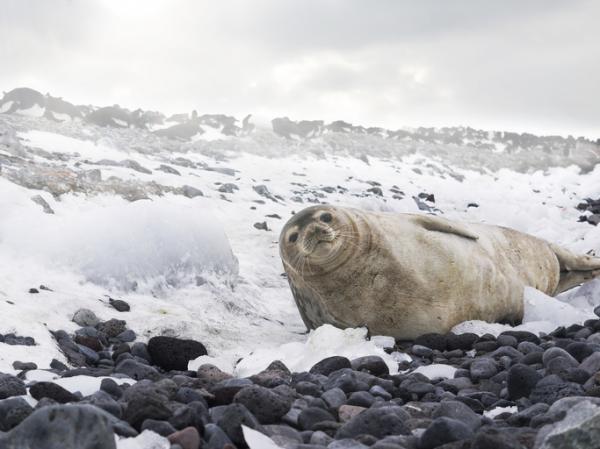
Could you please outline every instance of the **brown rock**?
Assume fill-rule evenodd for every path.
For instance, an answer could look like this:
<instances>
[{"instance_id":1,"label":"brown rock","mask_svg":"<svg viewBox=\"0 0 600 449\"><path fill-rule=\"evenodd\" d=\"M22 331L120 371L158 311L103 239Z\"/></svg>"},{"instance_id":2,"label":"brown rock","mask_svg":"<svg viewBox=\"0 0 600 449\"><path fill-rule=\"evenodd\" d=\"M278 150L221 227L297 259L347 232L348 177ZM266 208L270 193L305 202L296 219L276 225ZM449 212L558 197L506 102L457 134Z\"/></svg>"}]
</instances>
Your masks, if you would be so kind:
<instances>
[{"instance_id":1,"label":"brown rock","mask_svg":"<svg viewBox=\"0 0 600 449\"><path fill-rule=\"evenodd\" d=\"M187 427L179 431L175 432L168 436L168 439L171 444L178 444L184 449L199 449L201 440L198 432L196 428L192 427Z\"/></svg>"}]
</instances>

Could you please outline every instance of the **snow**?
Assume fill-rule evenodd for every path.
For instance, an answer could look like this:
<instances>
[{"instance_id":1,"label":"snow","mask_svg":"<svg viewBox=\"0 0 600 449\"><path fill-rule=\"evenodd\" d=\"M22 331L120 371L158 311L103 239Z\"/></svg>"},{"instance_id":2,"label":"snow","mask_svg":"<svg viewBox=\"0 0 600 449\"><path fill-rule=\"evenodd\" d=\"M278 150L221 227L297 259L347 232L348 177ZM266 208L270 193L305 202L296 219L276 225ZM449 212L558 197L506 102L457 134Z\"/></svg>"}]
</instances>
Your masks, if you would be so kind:
<instances>
[{"instance_id":1,"label":"snow","mask_svg":"<svg viewBox=\"0 0 600 449\"><path fill-rule=\"evenodd\" d=\"M483 415L488 418L492 419L497 416L505 412L513 414L518 412L518 407L516 406L507 406L505 407L496 407L490 410L484 411Z\"/></svg>"},{"instance_id":2,"label":"snow","mask_svg":"<svg viewBox=\"0 0 600 449\"><path fill-rule=\"evenodd\" d=\"M9 101L0 106L0 113L4 113L8 111L12 106L14 102L13 101Z\"/></svg>"},{"instance_id":3,"label":"snow","mask_svg":"<svg viewBox=\"0 0 600 449\"><path fill-rule=\"evenodd\" d=\"M137 436L132 438L120 438L115 435L115 441L118 449L169 449L171 446L167 438L163 437L156 433L149 430L145 430Z\"/></svg>"},{"instance_id":4,"label":"snow","mask_svg":"<svg viewBox=\"0 0 600 449\"><path fill-rule=\"evenodd\" d=\"M242 429L245 441L250 449L283 449L277 445L268 437L259 432L244 425L242 425Z\"/></svg>"},{"instance_id":5,"label":"snow","mask_svg":"<svg viewBox=\"0 0 600 449\"><path fill-rule=\"evenodd\" d=\"M32 117L42 117L44 114L45 108L37 104L34 104L33 106L27 109L21 109L16 111L16 113L23 116Z\"/></svg>"},{"instance_id":6,"label":"snow","mask_svg":"<svg viewBox=\"0 0 600 449\"><path fill-rule=\"evenodd\" d=\"M329 325L324 325L310 332L306 341L288 343L275 348L260 348L241 360L235 367L235 374L241 377L246 377L264 370L275 359L281 360L292 372L308 371L315 364L325 358L336 355L346 357L351 360L362 356L373 355L380 356L387 364L392 375L398 372L397 362L373 341L367 340L367 328L350 328L342 330Z\"/></svg>"},{"instance_id":7,"label":"snow","mask_svg":"<svg viewBox=\"0 0 600 449\"><path fill-rule=\"evenodd\" d=\"M416 373L420 373L424 375L430 379L443 378L447 378L452 379L457 369L449 365L439 364L433 364L421 366L417 368L412 372Z\"/></svg>"},{"instance_id":8,"label":"snow","mask_svg":"<svg viewBox=\"0 0 600 449\"><path fill-rule=\"evenodd\" d=\"M585 197L600 198L600 166L583 175L578 167L556 167L523 174L510 170L468 169L455 166L440 157L418 153L391 158L353 135L330 133L326 139L287 141L262 128L247 137L189 142L167 142L141 130L97 128L80 121L56 123L41 119L2 115L0 123L12 124L29 158L24 165L3 164L0 179L0 310L0 332L35 337L36 347L0 345L0 371L13 372L12 361L34 361L46 369L53 357L65 362L48 330L62 329L72 333L77 327L70 319L78 308L89 308L102 319L125 319L141 341L155 335L164 334L196 339L207 346L208 356L189 364L213 363L228 371L243 357L235 372L240 376L259 371L276 359L282 359L292 369L306 369L327 355L345 355L350 358L370 354L383 354L390 365L410 358L403 353L385 354L382 347L391 343L378 336L367 342L364 330L317 329L307 336L285 278L278 252L278 234L290 214L318 201L376 211L420 213L412 197L424 191L436 194L435 205L447 218L507 226L554 242L581 254L593 250L600 255L600 228L579 222L575 205ZM6 174L31 166L82 171L101 167L92 163L104 159L120 162L128 158L153 171L145 175L124 167L101 166L102 179L116 178L171 187L194 186L202 190L205 196L192 199L169 193L130 203L105 190L73 191L55 197L49 192L25 188L8 180ZM595 283L553 299L531 291L526 296L526 319L519 329L548 332L560 323L571 324L592 316L593 305L600 303L600 284ZM509 326L469 321L454 328L456 332L500 333ZM133 310L121 314L108 305L107 296L126 300ZM46 215L30 197L41 194L56 212L54 216ZM282 199L275 201L259 196L252 187L263 184ZM379 181L385 197L364 196L370 185L365 181ZM231 195L217 191L222 183L234 183L240 189ZM162 163L181 171L181 177L154 170ZM235 176L204 170L204 166L236 169ZM40 156L34 148L61 155L62 161ZM44 284L53 289L33 296L27 290ZM393 199L389 189L394 185L405 193L404 199ZM271 231L256 230L252 224L266 220ZM178 157L199 165L190 167L179 165ZM369 165L353 155L367 154ZM199 283L189 281L200 272L203 278ZM321 190L325 185L336 188L332 194ZM479 208L466 208L471 201L479 204ZM239 263L236 270L228 248ZM265 216L278 213L282 220ZM300 195L302 204L291 199Z\"/></svg>"},{"instance_id":9,"label":"snow","mask_svg":"<svg viewBox=\"0 0 600 449\"><path fill-rule=\"evenodd\" d=\"M514 327L497 323L489 323L477 320L466 321L454 327L452 331L458 334L470 332L480 335L488 333L496 336L507 330L526 330L538 334L542 332L547 334L560 326L567 326L571 324L582 324L586 319L597 318L593 312L593 305L581 303L577 288L558 298L553 298L531 287L524 287L524 302L525 306L523 324ZM600 295L600 290L592 290L590 286L585 286L583 292L592 292L596 295ZM600 285L595 281L596 288Z\"/></svg>"},{"instance_id":10,"label":"snow","mask_svg":"<svg viewBox=\"0 0 600 449\"><path fill-rule=\"evenodd\" d=\"M32 216L24 212L9 218L0 224L0 239L4 251L12 253L13 257L30 257L54 267L74 272L88 281L98 285L128 291L134 290L150 292L158 289L194 283L196 279L214 273L227 275L230 284L234 283L237 275L238 263L218 221L198 203L195 208L186 208L165 202L139 201L133 203L117 200L104 205L75 210L64 210L55 215ZM41 226L44 230L44 239L37 238Z\"/></svg>"}]
</instances>

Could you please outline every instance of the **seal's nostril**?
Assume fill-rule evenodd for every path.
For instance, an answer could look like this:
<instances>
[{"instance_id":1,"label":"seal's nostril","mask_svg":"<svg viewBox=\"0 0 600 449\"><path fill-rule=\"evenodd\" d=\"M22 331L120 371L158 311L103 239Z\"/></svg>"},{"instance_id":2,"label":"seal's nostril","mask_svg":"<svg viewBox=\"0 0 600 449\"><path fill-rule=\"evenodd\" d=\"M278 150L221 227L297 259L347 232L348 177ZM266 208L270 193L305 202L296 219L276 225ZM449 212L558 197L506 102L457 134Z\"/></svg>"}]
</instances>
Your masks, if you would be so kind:
<instances>
[{"instance_id":1,"label":"seal's nostril","mask_svg":"<svg viewBox=\"0 0 600 449\"><path fill-rule=\"evenodd\" d=\"M296 233L292 233L289 237L289 242L292 243L296 242L298 237L298 233L294 232Z\"/></svg>"}]
</instances>

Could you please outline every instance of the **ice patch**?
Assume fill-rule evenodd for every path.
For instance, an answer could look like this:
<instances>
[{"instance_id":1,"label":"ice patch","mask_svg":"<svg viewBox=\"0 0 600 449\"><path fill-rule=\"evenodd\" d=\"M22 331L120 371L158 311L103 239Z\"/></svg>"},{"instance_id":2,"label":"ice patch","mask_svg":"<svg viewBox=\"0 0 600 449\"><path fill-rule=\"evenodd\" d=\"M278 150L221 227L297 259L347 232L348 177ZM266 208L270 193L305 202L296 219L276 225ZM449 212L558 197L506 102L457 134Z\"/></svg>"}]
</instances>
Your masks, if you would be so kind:
<instances>
[{"instance_id":1,"label":"ice patch","mask_svg":"<svg viewBox=\"0 0 600 449\"><path fill-rule=\"evenodd\" d=\"M310 332L306 342L298 342L288 343L275 348L261 348L241 360L235 368L235 374L240 377L246 377L257 373L263 370L274 360L280 360L293 372L307 371L315 364L325 358L332 356L344 356L351 360L362 356L373 355L380 356L388 366L391 374L398 373L397 362L380 347L371 341L367 340L367 328L350 328L342 330L330 325L324 325Z\"/></svg>"},{"instance_id":2,"label":"ice patch","mask_svg":"<svg viewBox=\"0 0 600 449\"><path fill-rule=\"evenodd\" d=\"M0 107L0 113L4 113L8 111L12 106L14 102L13 101L9 101L7 102L1 106Z\"/></svg>"},{"instance_id":3,"label":"ice patch","mask_svg":"<svg viewBox=\"0 0 600 449\"><path fill-rule=\"evenodd\" d=\"M34 104L33 106L27 109L25 109L17 110L16 113L20 115L31 117L42 117L44 114L45 108L37 104Z\"/></svg>"},{"instance_id":4,"label":"ice patch","mask_svg":"<svg viewBox=\"0 0 600 449\"><path fill-rule=\"evenodd\" d=\"M486 411L484 411L483 415L491 419L501 414L506 412L511 413L513 414L518 412L518 407L516 406L508 406L504 407L496 407L490 410Z\"/></svg>"},{"instance_id":5,"label":"ice patch","mask_svg":"<svg viewBox=\"0 0 600 449\"><path fill-rule=\"evenodd\" d=\"M430 379L443 378L447 378L452 379L457 369L449 365L441 364L430 364L432 365L421 366L414 370L413 373L420 373L424 375Z\"/></svg>"},{"instance_id":6,"label":"ice patch","mask_svg":"<svg viewBox=\"0 0 600 449\"><path fill-rule=\"evenodd\" d=\"M38 214L34 217L24 212L7 218L0 225L0 247L3 253L11 251L14 258L32 257L38 261L43 260L48 266L57 267L80 274L87 281L110 288L128 291L152 291L205 281L212 276L223 278L232 285L236 280L238 264L227 239L216 219L198 203L193 208L161 201L140 201L132 203L114 201L110 205L90 208L84 211L68 211L56 215ZM40 229L44 229L43 235L38 234Z\"/></svg>"},{"instance_id":7,"label":"ice patch","mask_svg":"<svg viewBox=\"0 0 600 449\"><path fill-rule=\"evenodd\" d=\"M169 449L171 446L167 438L163 437L156 433L149 430L145 430L137 436L132 438L120 438L115 435L115 441L118 449Z\"/></svg>"},{"instance_id":8,"label":"ice patch","mask_svg":"<svg viewBox=\"0 0 600 449\"><path fill-rule=\"evenodd\" d=\"M451 331L458 334L470 332L480 335L488 333L496 336L507 330L524 330L537 334L551 332L559 326L567 326L571 324L582 324L585 320L596 317L590 307L586 309L581 309L545 294L531 287L524 287L524 316L522 324L514 327L497 323L489 323L478 320L465 321L454 327Z\"/></svg>"},{"instance_id":9,"label":"ice patch","mask_svg":"<svg viewBox=\"0 0 600 449\"><path fill-rule=\"evenodd\" d=\"M274 443L270 438L263 434L244 425L242 425L242 429L245 441L250 449L283 449Z\"/></svg>"}]
</instances>

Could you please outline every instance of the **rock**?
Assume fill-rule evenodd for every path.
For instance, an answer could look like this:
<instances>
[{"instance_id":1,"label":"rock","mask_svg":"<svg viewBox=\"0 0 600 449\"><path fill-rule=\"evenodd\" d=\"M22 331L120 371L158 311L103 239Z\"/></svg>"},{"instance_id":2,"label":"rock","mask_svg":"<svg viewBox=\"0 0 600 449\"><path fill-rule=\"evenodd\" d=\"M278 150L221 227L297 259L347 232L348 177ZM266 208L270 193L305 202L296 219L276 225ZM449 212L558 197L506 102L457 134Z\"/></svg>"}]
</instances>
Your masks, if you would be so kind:
<instances>
[{"instance_id":1,"label":"rock","mask_svg":"<svg viewBox=\"0 0 600 449\"><path fill-rule=\"evenodd\" d=\"M593 375L595 373L600 370L600 352L595 352L584 359L580 365L580 368L587 372L589 375Z\"/></svg>"},{"instance_id":2,"label":"rock","mask_svg":"<svg viewBox=\"0 0 600 449\"><path fill-rule=\"evenodd\" d=\"M79 326L84 327L89 326L94 327L100 323L99 319L94 312L88 309L83 308L77 310L73 316L72 321L79 325Z\"/></svg>"},{"instance_id":3,"label":"rock","mask_svg":"<svg viewBox=\"0 0 600 449\"><path fill-rule=\"evenodd\" d=\"M580 396L584 394L584 391L581 385L571 382L566 382L555 375L550 375L537 383L530 394L530 400L534 403L543 402L541 403L551 404L562 398L570 396Z\"/></svg>"},{"instance_id":4,"label":"rock","mask_svg":"<svg viewBox=\"0 0 600 449\"><path fill-rule=\"evenodd\" d=\"M223 449L227 447L232 446L233 443L227 435L221 428L216 425L211 423L206 425L205 428L204 438L207 443L202 449Z\"/></svg>"},{"instance_id":5,"label":"rock","mask_svg":"<svg viewBox=\"0 0 600 449\"><path fill-rule=\"evenodd\" d=\"M351 361L351 366L353 370L360 371L364 371L369 373L375 376L380 376L389 374L389 369L387 365L380 356L364 356L355 359Z\"/></svg>"},{"instance_id":6,"label":"rock","mask_svg":"<svg viewBox=\"0 0 600 449\"><path fill-rule=\"evenodd\" d=\"M527 365L519 364L514 364L508 371L507 384L508 394L510 399L515 400L524 397L528 397L535 386L542 377L537 371Z\"/></svg>"},{"instance_id":7,"label":"rock","mask_svg":"<svg viewBox=\"0 0 600 449\"><path fill-rule=\"evenodd\" d=\"M105 334L110 338L114 338L115 337L126 330L126 322L122 320L111 319L105 322L102 322L96 325L97 329Z\"/></svg>"},{"instance_id":8,"label":"rock","mask_svg":"<svg viewBox=\"0 0 600 449\"><path fill-rule=\"evenodd\" d=\"M241 447L245 447L245 440L242 431L242 424L254 430L262 431L262 428L258 421L246 407L242 404L237 403L226 406L216 423L225 433L233 443Z\"/></svg>"},{"instance_id":9,"label":"rock","mask_svg":"<svg viewBox=\"0 0 600 449\"><path fill-rule=\"evenodd\" d=\"M130 329L127 329L116 336L116 339L124 343L133 342L136 338L137 337L134 331Z\"/></svg>"},{"instance_id":10,"label":"rock","mask_svg":"<svg viewBox=\"0 0 600 449\"><path fill-rule=\"evenodd\" d=\"M4 399L0 401L0 431L6 432L19 424L32 413L34 409L21 397Z\"/></svg>"},{"instance_id":11,"label":"rock","mask_svg":"<svg viewBox=\"0 0 600 449\"><path fill-rule=\"evenodd\" d=\"M145 343L137 342L132 345L130 349L131 353L134 357L138 357L147 361L150 363L151 362L151 358L149 354L147 349L147 345Z\"/></svg>"},{"instance_id":12,"label":"rock","mask_svg":"<svg viewBox=\"0 0 600 449\"><path fill-rule=\"evenodd\" d=\"M447 346L447 340L445 336L440 334L434 333L430 333L428 334L424 334L418 337L414 340L414 344L423 346L427 347L431 349L442 351L446 350ZM462 349L464 348L457 348ZM458 349L454 348L452 349Z\"/></svg>"},{"instance_id":13,"label":"rock","mask_svg":"<svg viewBox=\"0 0 600 449\"><path fill-rule=\"evenodd\" d=\"M125 408L122 418L135 428L139 430L143 422L148 419L152 419L161 421L169 419L172 414L171 410L167 407L168 398L164 395L151 388L145 387L138 388L132 392L127 391L128 395Z\"/></svg>"},{"instance_id":14,"label":"rock","mask_svg":"<svg viewBox=\"0 0 600 449\"><path fill-rule=\"evenodd\" d=\"M379 439L389 435L409 434L409 429L406 422L410 417L402 408L394 406L385 406L377 408L370 408L355 416L338 430L336 434L336 439L350 438L354 438L359 435L364 434L372 435Z\"/></svg>"},{"instance_id":15,"label":"rock","mask_svg":"<svg viewBox=\"0 0 600 449\"><path fill-rule=\"evenodd\" d=\"M535 444L535 449L561 449L566 448L589 449L596 449L600 440L600 407L588 401L578 403L576 407L569 410L563 420L556 423L547 425L540 430L536 439Z\"/></svg>"},{"instance_id":16,"label":"rock","mask_svg":"<svg viewBox=\"0 0 600 449\"><path fill-rule=\"evenodd\" d=\"M478 358L473 361L470 366L470 373L471 377L474 381L478 381L484 379L488 379L492 377L498 373L498 368L496 363L493 359L485 357L481 357L483 358Z\"/></svg>"},{"instance_id":17,"label":"rock","mask_svg":"<svg viewBox=\"0 0 600 449\"><path fill-rule=\"evenodd\" d=\"M447 345L447 349L450 350L460 349L463 350L468 350L472 349L473 344L477 341L478 337L475 333L468 333L458 334L448 333L445 338Z\"/></svg>"},{"instance_id":18,"label":"rock","mask_svg":"<svg viewBox=\"0 0 600 449\"><path fill-rule=\"evenodd\" d=\"M17 361L13 362L13 368L16 370L20 370L24 371L33 370L37 369L37 364L36 364L32 362L24 362Z\"/></svg>"},{"instance_id":19,"label":"rock","mask_svg":"<svg viewBox=\"0 0 600 449\"><path fill-rule=\"evenodd\" d=\"M54 211L45 199L40 195L35 195L31 197L32 201L42 207L44 213L49 214L54 214L55 212Z\"/></svg>"},{"instance_id":20,"label":"rock","mask_svg":"<svg viewBox=\"0 0 600 449\"><path fill-rule=\"evenodd\" d=\"M0 399L10 398L9 397L25 395L27 393L24 382L18 378L8 374L4 374L0 373Z\"/></svg>"},{"instance_id":21,"label":"rock","mask_svg":"<svg viewBox=\"0 0 600 449\"><path fill-rule=\"evenodd\" d=\"M176 430L170 423L166 421L162 421L151 419L147 419L142 422L141 431L150 430L162 436L166 437L176 432Z\"/></svg>"},{"instance_id":22,"label":"rock","mask_svg":"<svg viewBox=\"0 0 600 449\"><path fill-rule=\"evenodd\" d=\"M345 368L351 368L351 364L350 360L345 357L337 356L333 356L324 359L318 362L312 367L311 367L309 372L313 374L321 374L327 376L333 372Z\"/></svg>"},{"instance_id":23,"label":"rock","mask_svg":"<svg viewBox=\"0 0 600 449\"><path fill-rule=\"evenodd\" d=\"M262 424L274 424L280 422L281 418L288 412L291 406L291 401L273 392L267 388L259 386L250 386L241 389L233 398L233 402L243 404L258 420Z\"/></svg>"},{"instance_id":24,"label":"rock","mask_svg":"<svg viewBox=\"0 0 600 449\"><path fill-rule=\"evenodd\" d=\"M481 425L481 417L465 404L461 402L449 400L451 401L442 401L439 406L432 415L432 418L437 418L442 417L451 418L462 422L473 431L477 430Z\"/></svg>"},{"instance_id":25,"label":"rock","mask_svg":"<svg viewBox=\"0 0 600 449\"><path fill-rule=\"evenodd\" d=\"M161 376L156 369L152 367L136 361L136 360L129 358L122 361L115 367L114 372L124 374L133 379L138 380L145 379L156 380Z\"/></svg>"},{"instance_id":26,"label":"rock","mask_svg":"<svg viewBox=\"0 0 600 449\"><path fill-rule=\"evenodd\" d=\"M50 382L38 382L29 387L29 392L34 399L39 400L43 398L49 398L61 404L65 404L71 402L78 402L79 398L64 388L57 384Z\"/></svg>"},{"instance_id":27,"label":"rock","mask_svg":"<svg viewBox=\"0 0 600 449\"><path fill-rule=\"evenodd\" d=\"M341 405L338 410L338 414L340 422L344 423L349 421L359 414L365 411L366 409L365 407L353 405Z\"/></svg>"},{"instance_id":28,"label":"rock","mask_svg":"<svg viewBox=\"0 0 600 449\"><path fill-rule=\"evenodd\" d=\"M168 439L171 444L179 444L182 449L199 449L201 441L200 436L197 429L193 427L187 427L183 429L172 434L168 436Z\"/></svg>"},{"instance_id":29,"label":"rock","mask_svg":"<svg viewBox=\"0 0 600 449\"><path fill-rule=\"evenodd\" d=\"M150 339L148 343L148 351L153 363L167 371L176 370L183 371L187 369L189 361L197 358L203 355L207 355L206 349L202 343L191 340L187 340L163 336L158 336Z\"/></svg>"},{"instance_id":30,"label":"rock","mask_svg":"<svg viewBox=\"0 0 600 449\"><path fill-rule=\"evenodd\" d=\"M359 406L367 408L371 406L375 402L375 398L369 393L365 391L360 391L351 393L346 404L350 405Z\"/></svg>"},{"instance_id":31,"label":"rock","mask_svg":"<svg viewBox=\"0 0 600 449\"><path fill-rule=\"evenodd\" d=\"M303 430L315 430L316 425L322 422L327 421L336 421L335 417L324 409L316 407L308 407L300 412L298 419L298 423L299 427Z\"/></svg>"},{"instance_id":32,"label":"rock","mask_svg":"<svg viewBox=\"0 0 600 449\"><path fill-rule=\"evenodd\" d=\"M254 228L259 230L270 231L270 229L265 221L262 222L255 222L253 226Z\"/></svg>"},{"instance_id":33,"label":"rock","mask_svg":"<svg viewBox=\"0 0 600 449\"><path fill-rule=\"evenodd\" d=\"M346 393L350 393L356 391L364 391L368 390L369 386L363 379L359 377L357 373L348 368L343 368L345 369L338 370L330 374L327 381L325 382L324 389L329 390L333 388L338 388Z\"/></svg>"},{"instance_id":34,"label":"rock","mask_svg":"<svg viewBox=\"0 0 600 449\"><path fill-rule=\"evenodd\" d=\"M213 365L209 364L203 364L197 369L196 377L206 385L211 385L227 379L231 379L232 375L229 374L222 371L217 367Z\"/></svg>"},{"instance_id":35,"label":"rock","mask_svg":"<svg viewBox=\"0 0 600 449\"><path fill-rule=\"evenodd\" d=\"M549 363L554 359L559 357L565 359L573 367L579 366L577 360L573 357L565 350L559 347L553 347L546 350L543 355L542 360L545 367L548 367Z\"/></svg>"},{"instance_id":36,"label":"rock","mask_svg":"<svg viewBox=\"0 0 600 449\"><path fill-rule=\"evenodd\" d=\"M419 442L419 449L432 449L445 444L469 438L473 435L473 431L466 425L461 422L450 418L442 417L434 420L421 436Z\"/></svg>"},{"instance_id":37,"label":"rock","mask_svg":"<svg viewBox=\"0 0 600 449\"><path fill-rule=\"evenodd\" d=\"M221 381L209 390L214 396L214 403L218 405L223 405L230 404L237 393L242 389L249 386L252 386L252 382L247 379L232 378Z\"/></svg>"},{"instance_id":38,"label":"rock","mask_svg":"<svg viewBox=\"0 0 600 449\"><path fill-rule=\"evenodd\" d=\"M55 449L116 449L114 432L108 415L93 406L87 405L61 405L59 406L50 406L38 409L16 427L0 438L0 447L8 449L32 448Z\"/></svg>"},{"instance_id":39,"label":"rock","mask_svg":"<svg viewBox=\"0 0 600 449\"><path fill-rule=\"evenodd\" d=\"M111 298L109 298L109 302L111 306L115 309L120 312L126 312L130 311L130 307L128 303L122 300L115 300Z\"/></svg>"},{"instance_id":40,"label":"rock","mask_svg":"<svg viewBox=\"0 0 600 449\"><path fill-rule=\"evenodd\" d=\"M192 199L199 196L203 196L203 192L200 190L194 187L187 185L185 185L181 187L181 189L182 195L188 198Z\"/></svg>"},{"instance_id":41,"label":"rock","mask_svg":"<svg viewBox=\"0 0 600 449\"><path fill-rule=\"evenodd\" d=\"M337 409L345 403L347 399L345 393L341 389L337 388L333 388L323 393L321 397L326 404L330 409Z\"/></svg>"}]
</instances>

